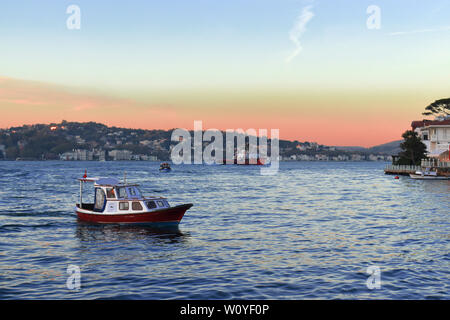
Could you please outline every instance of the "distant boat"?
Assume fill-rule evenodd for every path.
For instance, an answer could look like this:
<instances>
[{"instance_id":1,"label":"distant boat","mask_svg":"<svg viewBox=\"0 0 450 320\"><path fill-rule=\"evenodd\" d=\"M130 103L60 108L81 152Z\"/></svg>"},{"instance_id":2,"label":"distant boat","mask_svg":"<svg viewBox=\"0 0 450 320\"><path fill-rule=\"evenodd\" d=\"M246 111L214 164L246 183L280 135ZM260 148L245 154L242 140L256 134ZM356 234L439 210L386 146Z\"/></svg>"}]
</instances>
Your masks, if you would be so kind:
<instances>
[{"instance_id":1,"label":"distant boat","mask_svg":"<svg viewBox=\"0 0 450 320\"><path fill-rule=\"evenodd\" d=\"M165 162L166 163L162 163L160 166L159 170L162 171L171 171L171 167L170 167L169 163Z\"/></svg>"},{"instance_id":2,"label":"distant boat","mask_svg":"<svg viewBox=\"0 0 450 320\"><path fill-rule=\"evenodd\" d=\"M183 217L186 211L191 208L194 204L185 204L174 207L170 206L166 198L160 197L144 197L140 191L137 184L121 183L116 179L112 178L87 178L86 175L80 179L80 202L76 204L76 214L80 220L88 222L105 224L114 223L112 224L178 225ZM95 189L94 203L83 203L82 195L83 193L83 184L86 182L93 182Z\"/></svg>"},{"instance_id":3,"label":"distant boat","mask_svg":"<svg viewBox=\"0 0 450 320\"><path fill-rule=\"evenodd\" d=\"M450 176L439 176L437 172L436 171L432 171L427 170L423 171L416 171L413 175L411 172L410 176L412 179L423 180L449 180L450 178Z\"/></svg>"},{"instance_id":4,"label":"distant boat","mask_svg":"<svg viewBox=\"0 0 450 320\"><path fill-rule=\"evenodd\" d=\"M249 159L250 158L241 159L233 158L235 159L228 160L224 159L223 162L224 165L230 164L239 165L256 165L260 166L265 164L264 160L263 160L259 158L255 158Z\"/></svg>"}]
</instances>

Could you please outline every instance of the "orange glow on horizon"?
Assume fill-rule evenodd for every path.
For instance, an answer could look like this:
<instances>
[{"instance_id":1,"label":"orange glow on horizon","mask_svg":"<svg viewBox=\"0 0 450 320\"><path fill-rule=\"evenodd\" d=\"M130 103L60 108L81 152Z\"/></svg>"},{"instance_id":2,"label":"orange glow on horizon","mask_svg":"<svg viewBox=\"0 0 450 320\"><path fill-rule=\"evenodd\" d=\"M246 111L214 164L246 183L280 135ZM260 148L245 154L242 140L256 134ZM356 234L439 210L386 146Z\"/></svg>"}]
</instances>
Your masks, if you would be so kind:
<instances>
[{"instance_id":1,"label":"orange glow on horizon","mask_svg":"<svg viewBox=\"0 0 450 320\"><path fill-rule=\"evenodd\" d=\"M185 128L192 131L195 120L203 120L203 130L212 129L267 129L270 136L270 129L280 129L280 139L316 142L321 144L333 146L359 146L368 147L401 139L401 134L410 128L411 121L421 119L420 113L424 103L412 96L407 101L401 97L387 97L383 100L361 95L336 95L328 99L324 94L297 95L275 94L266 97L254 95L229 97L225 94L205 97L200 94L184 98L181 93L175 98L168 96L156 99L149 98L137 100L73 91L63 87L5 78L0 78L0 108L2 115L0 119L0 128L40 123L59 123L63 120L81 122L93 121L112 126L141 129L162 129ZM422 99L427 102L428 97Z\"/></svg>"}]
</instances>

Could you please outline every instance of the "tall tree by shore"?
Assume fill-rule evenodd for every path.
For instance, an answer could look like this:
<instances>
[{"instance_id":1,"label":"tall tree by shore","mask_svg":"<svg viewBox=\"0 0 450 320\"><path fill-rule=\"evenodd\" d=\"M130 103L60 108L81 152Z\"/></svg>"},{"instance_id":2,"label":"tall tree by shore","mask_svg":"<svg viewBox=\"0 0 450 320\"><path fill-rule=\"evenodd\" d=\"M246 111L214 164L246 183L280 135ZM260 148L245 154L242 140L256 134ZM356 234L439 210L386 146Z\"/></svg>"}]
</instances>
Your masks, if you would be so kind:
<instances>
[{"instance_id":1,"label":"tall tree by shore","mask_svg":"<svg viewBox=\"0 0 450 320\"><path fill-rule=\"evenodd\" d=\"M399 154L400 157L396 164L403 165L420 165L422 159L426 158L426 146L421 140L416 131L408 130L401 136L404 138L404 142L400 146L403 151Z\"/></svg>"}]
</instances>

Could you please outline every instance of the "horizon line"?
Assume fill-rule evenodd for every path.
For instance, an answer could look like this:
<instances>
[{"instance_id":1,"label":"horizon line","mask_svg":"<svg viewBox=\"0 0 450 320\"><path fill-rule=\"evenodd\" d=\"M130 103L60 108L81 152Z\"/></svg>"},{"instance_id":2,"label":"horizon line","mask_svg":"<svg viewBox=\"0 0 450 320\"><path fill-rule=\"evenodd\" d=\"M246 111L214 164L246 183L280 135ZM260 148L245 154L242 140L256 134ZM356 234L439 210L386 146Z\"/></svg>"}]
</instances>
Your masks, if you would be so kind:
<instances>
[{"instance_id":1,"label":"horizon line","mask_svg":"<svg viewBox=\"0 0 450 320\"><path fill-rule=\"evenodd\" d=\"M147 129L135 127L125 127L110 125L104 123L93 121L87 121L83 122L75 121L62 120L58 123L54 122L46 123L42 123L24 124L17 126L4 127L0 127L0 130L9 130L15 128L30 126L43 125L47 126L56 125L61 125L64 121L68 123L73 123L84 124L93 123L103 125L109 128L114 128L132 130L157 131L169 131L179 129L184 129L188 131L197 132L193 129L179 128L173 128L167 129L157 128ZM394 140L383 143L370 146L366 147L359 145L329 145L320 143L316 141L302 141L298 139L281 139L280 137L279 141L287 141L292 142L296 141L302 143L303 142L317 143L317 144L329 147L337 147L360 148L369 149L375 147L387 144L394 142L400 141L403 139ZM234 131L239 130L243 130L243 128L225 129L221 129L211 128L209 129L202 130L202 132L209 130L216 130L221 132L225 132L227 130L232 130ZM270 130L265 128L264 128L264 130ZM266 138L270 140L269 136Z\"/></svg>"}]
</instances>

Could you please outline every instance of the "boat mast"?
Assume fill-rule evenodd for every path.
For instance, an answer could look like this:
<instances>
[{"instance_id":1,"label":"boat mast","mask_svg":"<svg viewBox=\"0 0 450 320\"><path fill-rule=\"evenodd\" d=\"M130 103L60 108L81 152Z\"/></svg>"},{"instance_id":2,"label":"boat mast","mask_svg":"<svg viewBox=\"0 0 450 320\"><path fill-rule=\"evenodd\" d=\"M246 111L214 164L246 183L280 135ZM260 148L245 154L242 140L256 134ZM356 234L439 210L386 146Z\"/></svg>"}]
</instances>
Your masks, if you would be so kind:
<instances>
[{"instance_id":1,"label":"boat mast","mask_svg":"<svg viewBox=\"0 0 450 320\"><path fill-rule=\"evenodd\" d=\"M80 209L82 206L82 183L83 183L81 179L80 181Z\"/></svg>"}]
</instances>

